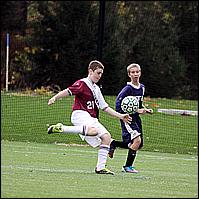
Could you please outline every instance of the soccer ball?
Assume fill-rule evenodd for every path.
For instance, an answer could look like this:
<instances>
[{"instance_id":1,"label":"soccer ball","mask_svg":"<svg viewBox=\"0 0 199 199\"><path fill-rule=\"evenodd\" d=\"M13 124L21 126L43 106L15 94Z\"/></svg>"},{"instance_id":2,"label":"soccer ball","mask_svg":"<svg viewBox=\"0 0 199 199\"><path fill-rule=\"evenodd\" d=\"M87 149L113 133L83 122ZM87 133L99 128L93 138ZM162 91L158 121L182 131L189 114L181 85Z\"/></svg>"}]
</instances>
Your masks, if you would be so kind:
<instances>
[{"instance_id":1,"label":"soccer ball","mask_svg":"<svg viewBox=\"0 0 199 199\"><path fill-rule=\"evenodd\" d=\"M127 96L122 100L121 105L121 107L124 112L129 114L133 114L133 113L137 112L137 111L139 107L139 102L135 96Z\"/></svg>"}]
</instances>

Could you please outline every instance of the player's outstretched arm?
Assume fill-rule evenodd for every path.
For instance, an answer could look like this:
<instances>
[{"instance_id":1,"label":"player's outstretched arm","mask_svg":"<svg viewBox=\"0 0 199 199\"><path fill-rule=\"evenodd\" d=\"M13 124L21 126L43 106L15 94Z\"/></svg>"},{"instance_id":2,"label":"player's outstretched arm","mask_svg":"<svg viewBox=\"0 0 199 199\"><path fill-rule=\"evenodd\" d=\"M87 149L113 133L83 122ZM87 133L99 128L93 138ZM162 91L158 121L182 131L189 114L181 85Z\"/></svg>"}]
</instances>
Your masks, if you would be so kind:
<instances>
[{"instance_id":1,"label":"player's outstretched arm","mask_svg":"<svg viewBox=\"0 0 199 199\"><path fill-rule=\"evenodd\" d=\"M110 107L108 107L104 109L104 111L111 115L120 119L127 123L131 123L132 119L129 115L130 114L122 114L117 112Z\"/></svg>"},{"instance_id":2,"label":"player's outstretched arm","mask_svg":"<svg viewBox=\"0 0 199 199\"><path fill-rule=\"evenodd\" d=\"M48 105L54 104L52 103L56 103L54 102L59 99L64 97L69 96L69 94L68 89L64 89L66 90L61 91L50 99L49 98Z\"/></svg>"}]
</instances>

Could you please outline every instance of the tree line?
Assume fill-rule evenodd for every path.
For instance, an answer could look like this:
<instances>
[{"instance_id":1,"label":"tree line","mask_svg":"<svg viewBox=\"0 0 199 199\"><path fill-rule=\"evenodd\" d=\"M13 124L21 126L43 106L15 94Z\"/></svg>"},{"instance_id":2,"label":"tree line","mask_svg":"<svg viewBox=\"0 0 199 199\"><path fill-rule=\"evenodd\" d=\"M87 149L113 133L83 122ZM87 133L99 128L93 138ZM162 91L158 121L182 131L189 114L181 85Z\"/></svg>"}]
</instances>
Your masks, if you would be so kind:
<instances>
[{"instance_id":1,"label":"tree line","mask_svg":"<svg viewBox=\"0 0 199 199\"><path fill-rule=\"evenodd\" d=\"M146 95L153 97L182 98L185 99L198 99L198 1L105 1L105 7L104 30L102 48L102 57L100 61L105 65L104 74L100 83L104 94L109 95L116 95L129 79L126 73L126 67L131 63L137 63L141 66L142 70L141 82L145 84L146 88ZM62 89L70 85L75 81L80 78L87 75L87 66L90 61L97 58L97 47L99 36L99 11L100 1L4 1L1 5L1 36L2 44L5 43L5 32L11 33L11 52L9 73L10 89L16 90L20 90L28 88L33 89L43 86L50 86L57 85ZM1 74L2 78L1 87L5 88L5 45L1 46Z\"/></svg>"}]
</instances>

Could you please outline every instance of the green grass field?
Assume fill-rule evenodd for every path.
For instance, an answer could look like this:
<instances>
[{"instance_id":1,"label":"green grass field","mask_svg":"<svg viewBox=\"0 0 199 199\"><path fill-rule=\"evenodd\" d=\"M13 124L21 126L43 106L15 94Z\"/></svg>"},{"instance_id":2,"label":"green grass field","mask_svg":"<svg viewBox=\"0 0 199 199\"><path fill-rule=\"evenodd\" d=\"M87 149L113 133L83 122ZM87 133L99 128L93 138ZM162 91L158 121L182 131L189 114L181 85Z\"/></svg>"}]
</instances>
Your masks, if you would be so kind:
<instances>
[{"instance_id":1,"label":"green grass field","mask_svg":"<svg viewBox=\"0 0 199 199\"><path fill-rule=\"evenodd\" d=\"M2 131L1 138L3 140L45 143L63 142L70 143L85 144L76 135L68 135L67 139L65 139L65 135L53 135L49 136L47 133L47 124L54 124L60 122L71 126L70 120L71 108L73 100L73 97L69 97L58 101L51 106L46 105L50 96L44 95L26 95L15 93L6 94L2 93L1 97L2 101L1 106L1 133ZM198 154L198 117L196 116L168 115L157 112L157 108L173 108L180 109L197 110L197 101L185 100L153 99L146 99L145 104L154 109L154 115L145 114L147 115L142 115L144 139L145 143L143 149L144 151L154 151L187 154ZM100 120L110 132L113 138L121 140L121 129L119 120L108 115L101 111L100 114ZM114 96L105 96L106 99L110 106L114 108L115 98Z\"/></svg>"},{"instance_id":2,"label":"green grass field","mask_svg":"<svg viewBox=\"0 0 199 199\"><path fill-rule=\"evenodd\" d=\"M189 155L153 152L139 151L136 161L136 167L140 172L137 174L121 173L121 168L124 163L127 151L126 150L118 149L113 159L108 159L108 167L115 171L115 176L94 174L97 157L97 150L87 146L69 146L50 144L19 142L1 141L2 152L1 175L1 196L4 198L198 198L197 163L197 156Z\"/></svg>"},{"instance_id":3,"label":"green grass field","mask_svg":"<svg viewBox=\"0 0 199 199\"><path fill-rule=\"evenodd\" d=\"M193 110L197 110L198 105L197 101L186 100L154 99L146 98L145 104L154 109L154 115L142 115L144 134L144 147L139 151L135 162L137 168L140 172L136 174L122 173L121 169L125 161L127 150L117 149L114 159L108 159L108 167L116 172L114 176L98 175L94 173L97 159L97 150L88 146L76 135L57 134L51 135L47 135L47 125L59 122L70 125L70 117L73 98L69 97L58 101L51 106L46 105L50 96L46 95L39 95L16 93L5 93L1 92L1 99L1 194L2 198L111 198L198 198L198 116L168 115L157 112L157 108L169 108ZM121 136L120 124L118 120L100 111L100 120L111 133L113 138L120 140ZM105 96L107 102L114 108L115 96ZM69 145L75 143L79 146Z\"/></svg>"}]
</instances>

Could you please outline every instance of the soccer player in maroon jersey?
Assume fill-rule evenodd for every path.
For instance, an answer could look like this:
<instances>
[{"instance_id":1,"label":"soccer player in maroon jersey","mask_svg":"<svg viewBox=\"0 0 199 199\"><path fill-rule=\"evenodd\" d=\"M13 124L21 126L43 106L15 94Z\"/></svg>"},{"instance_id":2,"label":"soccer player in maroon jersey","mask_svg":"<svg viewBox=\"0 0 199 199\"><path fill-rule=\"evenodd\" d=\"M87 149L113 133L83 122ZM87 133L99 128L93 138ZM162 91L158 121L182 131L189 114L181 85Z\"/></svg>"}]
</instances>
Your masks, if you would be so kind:
<instances>
[{"instance_id":1,"label":"soccer player in maroon jersey","mask_svg":"<svg viewBox=\"0 0 199 199\"><path fill-rule=\"evenodd\" d=\"M127 114L123 114L119 113L114 110L106 103L99 87L96 83L99 81L102 76L104 69L104 67L102 63L96 60L94 60L89 63L88 70L88 76L77 81L72 85L60 92L54 96L48 101L48 105L52 104L57 100L64 97L69 96L75 95L74 103L72 108L71 121L74 126L67 126L60 123L55 125L51 125L48 129L48 134L55 133L70 133L79 134L81 138L87 142L90 146L95 147L99 146L98 159L95 171L98 174L109 174L114 175L114 173L105 167L106 165L111 139L111 136L107 129L99 122L99 108L111 115L120 119L126 123L130 123L133 119Z\"/></svg>"}]
</instances>

